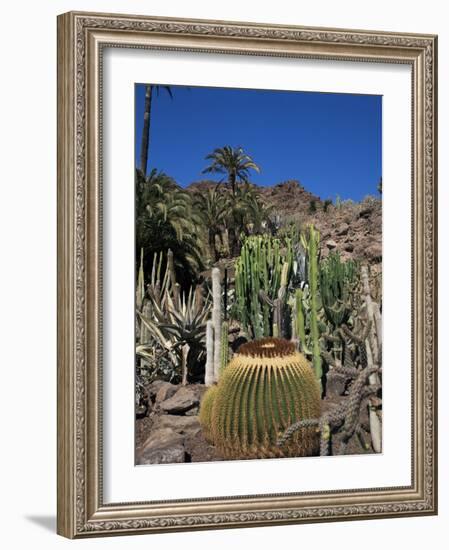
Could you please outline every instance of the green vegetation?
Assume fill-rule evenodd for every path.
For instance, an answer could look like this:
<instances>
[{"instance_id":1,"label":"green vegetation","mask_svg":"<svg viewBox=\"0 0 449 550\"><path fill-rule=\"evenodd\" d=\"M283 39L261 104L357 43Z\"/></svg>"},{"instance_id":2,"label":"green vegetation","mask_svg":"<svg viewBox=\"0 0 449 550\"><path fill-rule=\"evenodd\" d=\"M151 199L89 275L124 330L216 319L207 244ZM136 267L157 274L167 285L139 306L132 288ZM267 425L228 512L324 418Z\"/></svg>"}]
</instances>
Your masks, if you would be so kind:
<instances>
[{"instance_id":1,"label":"green vegetation","mask_svg":"<svg viewBox=\"0 0 449 550\"><path fill-rule=\"evenodd\" d=\"M242 346L223 374L215 390L203 399L201 421L212 441L225 458L266 458L292 456L308 456L318 453L319 439L315 429L304 428L298 431L288 444L281 448L277 446L278 437L289 426L300 419L319 417L321 408L319 387L307 360L295 350L295 345L288 341L272 338L265 338Z\"/></svg>"},{"instance_id":2,"label":"green vegetation","mask_svg":"<svg viewBox=\"0 0 449 550\"><path fill-rule=\"evenodd\" d=\"M261 169L244 150L226 145L207 155L208 164L203 173L223 174L223 181L202 181L186 189L181 187L166 173L154 169L147 174L141 169L136 169L136 346L137 400L138 404L148 384L157 378L184 384L201 383L209 387L202 400L199 414L205 437L227 458L244 458L325 454L333 432L343 426L345 437L360 436L359 414L369 398L370 421L378 450L381 439L379 430L380 390L381 340L381 304L372 300L367 266L348 258L347 252L354 250L354 242L341 239L345 246L337 247L335 235L348 236L349 213L369 215L377 199L370 198L354 208L351 201L312 199L307 194L301 211L276 212L270 200L270 194L251 184L250 174ZM351 391L352 409L342 407L335 417L321 417L321 399L327 398L336 379L346 379L343 391ZM326 217L335 216L331 237L323 231L323 242L318 227ZM380 303L380 291L372 296Z\"/></svg>"}]
</instances>

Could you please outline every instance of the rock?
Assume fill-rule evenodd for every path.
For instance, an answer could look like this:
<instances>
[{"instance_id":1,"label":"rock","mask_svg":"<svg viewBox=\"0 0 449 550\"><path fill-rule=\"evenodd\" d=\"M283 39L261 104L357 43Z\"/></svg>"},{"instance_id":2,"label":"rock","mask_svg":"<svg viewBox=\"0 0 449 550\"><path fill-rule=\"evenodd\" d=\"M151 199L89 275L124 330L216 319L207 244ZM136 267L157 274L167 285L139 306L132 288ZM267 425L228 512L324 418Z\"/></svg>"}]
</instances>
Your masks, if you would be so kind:
<instances>
[{"instance_id":1,"label":"rock","mask_svg":"<svg viewBox=\"0 0 449 550\"><path fill-rule=\"evenodd\" d=\"M189 436L194 435L202 430L197 416L185 416L173 415L167 414L169 415L162 415L157 418L153 425L153 429L159 430L160 429L170 429L179 434L185 435L188 434Z\"/></svg>"},{"instance_id":2,"label":"rock","mask_svg":"<svg viewBox=\"0 0 449 550\"><path fill-rule=\"evenodd\" d=\"M337 247L337 243L333 240L329 240L325 242L326 246L329 250L335 249Z\"/></svg>"},{"instance_id":3,"label":"rock","mask_svg":"<svg viewBox=\"0 0 449 550\"><path fill-rule=\"evenodd\" d=\"M155 380L150 384L146 387L147 393L148 391L148 395L154 402L155 396L156 398L157 393L162 386L169 383L165 381L161 380Z\"/></svg>"},{"instance_id":4,"label":"rock","mask_svg":"<svg viewBox=\"0 0 449 550\"><path fill-rule=\"evenodd\" d=\"M173 430L169 428L161 428L153 431L142 447L137 453L137 464L158 464L181 463L186 461L186 454L184 446L184 437Z\"/></svg>"},{"instance_id":5,"label":"rock","mask_svg":"<svg viewBox=\"0 0 449 550\"><path fill-rule=\"evenodd\" d=\"M363 206L360 210L358 215L360 219L361 218L365 218L365 219L369 217L373 211L373 207L371 206Z\"/></svg>"},{"instance_id":6,"label":"rock","mask_svg":"<svg viewBox=\"0 0 449 550\"><path fill-rule=\"evenodd\" d=\"M155 399L155 403L159 403L168 399L174 395L178 389L178 386L175 385L168 382L164 382L164 384L160 386L160 387L156 394Z\"/></svg>"},{"instance_id":7,"label":"rock","mask_svg":"<svg viewBox=\"0 0 449 550\"><path fill-rule=\"evenodd\" d=\"M199 411L199 407L194 407L185 413L186 416L194 416L198 415Z\"/></svg>"},{"instance_id":8,"label":"rock","mask_svg":"<svg viewBox=\"0 0 449 550\"><path fill-rule=\"evenodd\" d=\"M344 236L348 234L349 228L349 224L345 222L339 226L336 232L336 234L340 236Z\"/></svg>"},{"instance_id":9,"label":"rock","mask_svg":"<svg viewBox=\"0 0 449 550\"><path fill-rule=\"evenodd\" d=\"M366 257L373 261L381 261L382 259L382 247L381 243L374 243L365 249L365 253Z\"/></svg>"},{"instance_id":10,"label":"rock","mask_svg":"<svg viewBox=\"0 0 449 550\"><path fill-rule=\"evenodd\" d=\"M160 404L161 410L162 410L170 414L182 414L199 405L199 396L200 390L192 386L183 386L171 397Z\"/></svg>"},{"instance_id":11,"label":"rock","mask_svg":"<svg viewBox=\"0 0 449 550\"><path fill-rule=\"evenodd\" d=\"M352 243L348 242L347 241L344 245L344 250L348 252L353 252L354 250L354 245Z\"/></svg>"}]
</instances>

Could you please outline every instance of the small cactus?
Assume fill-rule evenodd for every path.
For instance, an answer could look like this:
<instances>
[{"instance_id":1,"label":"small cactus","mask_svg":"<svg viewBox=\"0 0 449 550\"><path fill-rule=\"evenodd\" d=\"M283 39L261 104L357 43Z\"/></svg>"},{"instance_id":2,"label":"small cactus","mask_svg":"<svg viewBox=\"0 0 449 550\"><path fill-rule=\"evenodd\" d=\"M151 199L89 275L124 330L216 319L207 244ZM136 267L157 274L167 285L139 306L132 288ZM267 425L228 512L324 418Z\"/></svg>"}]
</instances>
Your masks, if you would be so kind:
<instances>
[{"instance_id":1,"label":"small cactus","mask_svg":"<svg viewBox=\"0 0 449 550\"><path fill-rule=\"evenodd\" d=\"M319 453L319 435L315 427L307 427L298 431L286 446L280 448L277 444L278 439L291 424L300 420L320 417L320 388L310 364L303 355L297 352L294 344L286 340L275 338L264 338L243 345L223 373L215 394L211 417L211 435L215 445L225 458L264 458L310 456Z\"/></svg>"}]
</instances>

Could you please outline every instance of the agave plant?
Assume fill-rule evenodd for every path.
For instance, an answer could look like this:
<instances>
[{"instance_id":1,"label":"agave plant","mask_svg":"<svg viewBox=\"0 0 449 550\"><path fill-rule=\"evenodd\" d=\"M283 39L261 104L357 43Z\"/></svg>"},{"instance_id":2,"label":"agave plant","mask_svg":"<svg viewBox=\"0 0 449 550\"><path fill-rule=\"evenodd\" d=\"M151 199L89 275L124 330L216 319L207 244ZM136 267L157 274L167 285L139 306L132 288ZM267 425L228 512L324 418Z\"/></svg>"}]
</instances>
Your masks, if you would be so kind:
<instances>
[{"instance_id":1,"label":"agave plant","mask_svg":"<svg viewBox=\"0 0 449 550\"><path fill-rule=\"evenodd\" d=\"M167 353L175 368L181 371L183 385L187 382L189 368L199 361L204 354L205 344L206 323L211 308L210 301L204 298L199 290L192 287L188 292L180 292L177 284L170 274L170 261L168 261L163 278L160 277L162 261L162 254L158 262L154 262L151 280L147 290L149 298L149 306L147 315L137 312L142 323L148 331L151 341L138 344L135 352L145 359L151 351L152 345L151 340L156 341Z\"/></svg>"}]
</instances>

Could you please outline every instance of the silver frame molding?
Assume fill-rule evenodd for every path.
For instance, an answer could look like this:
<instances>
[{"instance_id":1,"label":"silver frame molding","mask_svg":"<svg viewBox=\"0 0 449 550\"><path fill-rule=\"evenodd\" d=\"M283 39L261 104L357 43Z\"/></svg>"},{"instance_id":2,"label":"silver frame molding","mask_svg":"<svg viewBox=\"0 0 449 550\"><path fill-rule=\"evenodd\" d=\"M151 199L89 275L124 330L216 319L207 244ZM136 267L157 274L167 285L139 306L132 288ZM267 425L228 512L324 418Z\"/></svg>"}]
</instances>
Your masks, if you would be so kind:
<instances>
[{"instance_id":1,"label":"silver frame molding","mask_svg":"<svg viewBox=\"0 0 449 550\"><path fill-rule=\"evenodd\" d=\"M296 523L427 515L437 514L437 134L437 36L428 35L281 26L246 23L71 12L58 16L58 512L57 529L59 534L72 538L125 534L257 526ZM102 51L104 47L142 48L228 54L395 63L409 64L412 69L412 187L412 312L413 327L412 342L412 485L404 487L298 493L135 503L104 504L102 493L102 330L101 319L102 271L101 240L102 229L101 122Z\"/></svg>"}]
</instances>

